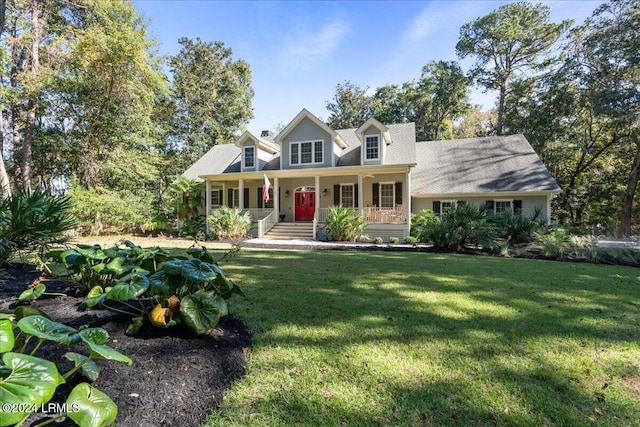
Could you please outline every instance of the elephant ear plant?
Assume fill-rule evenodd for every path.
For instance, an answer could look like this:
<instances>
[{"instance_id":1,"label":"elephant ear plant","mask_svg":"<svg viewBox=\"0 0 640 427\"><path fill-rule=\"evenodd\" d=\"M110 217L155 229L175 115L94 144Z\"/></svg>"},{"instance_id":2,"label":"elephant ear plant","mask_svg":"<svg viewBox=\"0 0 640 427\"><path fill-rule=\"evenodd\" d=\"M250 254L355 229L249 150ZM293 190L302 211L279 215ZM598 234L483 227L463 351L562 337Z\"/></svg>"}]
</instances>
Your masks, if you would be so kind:
<instances>
[{"instance_id":1,"label":"elephant ear plant","mask_svg":"<svg viewBox=\"0 0 640 427\"><path fill-rule=\"evenodd\" d=\"M183 323L197 334L208 334L215 328L221 318L228 314L228 310L226 301L234 295L246 296L236 283L226 277L206 248L193 247L187 251L189 257L172 257L159 264L142 265L130 270L128 274L118 277L112 282L92 287L83 303L85 307L105 308L131 315L133 323L127 329L127 334L136 334L146 319L156 327L166 328Z\"/></svg>"},{"instance_id":2,"label":"elephant ear plant","mask_svg":"<svg viewBox=\"0 0 640 427\"><path fill-rule=\"evenodd\" d=\"M99 372L94 360L112 360L131 364L132 360L107 345L108 334L104 329L96 328L75 329L52 320L44 313L32 307L18 307L14 315L0 314L0 352L2 359L0 363L0 403L2 410L0 421L0 427L21 425L31 414L40 410L51 400L59 385L63 384L73 374L78 371L92 381L98 377ZM67 397L64 405L56 405L56 408L66 408L66 412L57 416L54 420L66 416L82 427L105 426L111 425L115 421L117 414L117 406L106 394L84 382L75 386ZM63 345L83 344L88 350L89 356L73 352L66 353L65 357L74 363L74 367L64 374L60 373L55 363L35 355L46 340ZM50 419L35 425L40 426L54 421Z\"/></svg>"}]
</instances>

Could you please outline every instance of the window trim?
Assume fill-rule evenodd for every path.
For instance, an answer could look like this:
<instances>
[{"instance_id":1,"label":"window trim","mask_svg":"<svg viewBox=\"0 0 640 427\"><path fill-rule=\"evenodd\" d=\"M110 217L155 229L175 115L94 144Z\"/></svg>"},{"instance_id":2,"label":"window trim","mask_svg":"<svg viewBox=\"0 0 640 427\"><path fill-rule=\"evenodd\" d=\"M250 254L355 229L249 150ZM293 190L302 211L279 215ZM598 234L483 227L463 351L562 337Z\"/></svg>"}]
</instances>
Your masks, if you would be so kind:
<instances>
[{"instance_id":1,"label":"window trim","mask_svg":"<svg viewBox=\"0 0 640 427\"><path fill-rule=\"evenodd\" d=\"M340 186L339 201L341 206L354 208L356 205L356 199L357 195L355 193L355 183L340 183L339 186ZM352 202L350 206L346 206L343 202L342 196L343 198L342 188L344 187L351 187L352 191Z\"/></svg>"},{"instance_id":2,"label":"window trim","mask_svg":"<svg viewBox=\"0 0 640 427\"><path fill-rule=\"evenodd\" d=\"M213 188L210 190L211 198L211 207L221 207L223 204L223 195L220 193L224 190L221 188ZM216 194L218 198L218 204L214 204L214 194Z\"/></svg>"},{"instance_id":3,"label":"window trim","mask_svg":"<svg viewBox=\"0 0 640 427\"><path fill-rule=\"evenodd\" d=\"M255 168L256 162L256 147L253 145L243 146L243 167L246 168ZM253 164L249 165L247 163L247 150L252 148L253 152Z\"/></svg>"},{"instance_id":4,"label":"window trim","mask_svg":"<svg viewBox=\"0 0 640 427\"><path fill-rule=\"evenodd\" d=\"M381 135L379 134L370 134L368 135L364 135L364 161L376 161L380 160L381 156L381 145L380 143L381 139ZM368 158L367 155L367 139L369 138L376 138L377 140L377 157L373 158Z\"/></svg>"},{"instance_id":5,"label":"window trim","mask_svg":"<svg viewBox=\"0 0 640 427\"><path fill-rule=\"evenodd\" d=\"M493 209L493 214L495 214L499 213L497 210L497 203L500 202L509 202L511 214L512 213L514 212L514 199L493 199L494 204Z\"/></svg>"},{"instance_id":6,"label":"window trim","mask_svg":"<svg viewBox=\"0 0 640 427\"><path fill-rule=\"evenodd\" d=\"M396 182L394 181L390 181L388 182L380 182L379 185L379 201L380 209L394 209L396 205L395 200L396 202ZM384 185L391 185L392 189L392 203L391 207L383 207L383 202L382 204L383 197L382 186Z\"/></svg>"},{"instance_id":7,"label":"window trim","mask_svg":"<svg viewBox=\"0 0 640 427\"><path fill-rule=\"evenodd\" d=\"M443 208L443 206L446 202L447 203L450 205L448 209L447 207L447 210L451 208L452 206L456 205L457 201L455 200L438 200L440 204L440 211L439 216L442 217L442 216L445 212Z\"/></svg>"},{"instance_id":8,"label":"window trim","mask_svg":"<svg viewBox=\"0 0 640 427\"><path fill-rule=\"evenodd\" d=\"M289 143L289 164L297 166L302 165L315 165L324 163L324 140L320 139L317 140L293 141ZM311 162L302 162L302 158L301 145L307 143L311 143ZM316 144L320 144L321 152L323 161L319 162L315 161L316 159ZM294 145L296 148L296 152L297 162L293 162L292 156L294 152Z\"/></svg>"}]
</instances>

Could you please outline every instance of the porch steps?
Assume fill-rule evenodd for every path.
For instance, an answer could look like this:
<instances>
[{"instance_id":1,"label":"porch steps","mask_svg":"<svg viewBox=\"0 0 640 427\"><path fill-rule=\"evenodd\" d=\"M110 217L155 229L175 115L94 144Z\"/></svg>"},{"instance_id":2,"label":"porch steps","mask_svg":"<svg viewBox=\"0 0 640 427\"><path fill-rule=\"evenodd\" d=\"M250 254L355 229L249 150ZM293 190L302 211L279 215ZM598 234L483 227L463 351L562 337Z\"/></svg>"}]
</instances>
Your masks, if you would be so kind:
<instances>
[{"instance_id":1,"label":"porch steps","mask_svg":"<svg viewBox=\"0 0 640 427\"><path fill-rule=\"evenodd\" d=\"M287 240L313 240L313 222L278 222L272 227L270 231L265 234L264 238L270 239Z\"/></svg>"}]
</instances>

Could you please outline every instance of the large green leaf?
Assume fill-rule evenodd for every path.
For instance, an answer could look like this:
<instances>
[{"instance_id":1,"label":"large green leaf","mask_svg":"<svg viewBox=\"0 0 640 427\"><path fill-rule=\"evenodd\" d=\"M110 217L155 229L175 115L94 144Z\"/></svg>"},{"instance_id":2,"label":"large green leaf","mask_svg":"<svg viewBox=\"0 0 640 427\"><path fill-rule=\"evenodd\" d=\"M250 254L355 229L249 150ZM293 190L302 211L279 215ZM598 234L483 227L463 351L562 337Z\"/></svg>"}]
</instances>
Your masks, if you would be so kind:
<instances>
[{"instance_id":1,"label":"large green leaf","mask_svg":"<svg viewBox=\"0 0 640 427\"><path fill-rule=\"evenodd\" d=\"M12 350L15 343L15 339L13 331L13 326L11 320L7 319L2 319L0 322L0 353L4 353Z\"/></svg>"},{"instance_id":2,"label":"large green leaf","mask_svg":"<svg viewBox=\"0 0 640 427\"><path fill-rule=\"evenodd\" d=\"M192 247L187 250L187 254L195 258L207 263L214 264L215 261L213 257L210 252L208 252L207 248L203 247Z\"/></svg>"},{"instance_id":3,"label":"large green leaf","mask_svg":"<svg viewBox=\"0 0 640 427\"><path fill-rule=\"evenodd\" d=\"M39 315L49 319L53 320L51 317L41 310L40 310L35 307L28 305L17 306L14 312L16 320L19 320L23 318L28 316Z\"/></svg>"},{"instance_id":4,"label":"large green leaf","mask_svg":"<svg viewBox=\"0 0 640 427\"><path fill-rule=\"evenodd\" d=\"M103 427L108 426L114 423L116 419L118 410L117 405L104 393L86 383L79 383L70 393L66 401L67 407L71 409L65 414L81 427Z\"/></svg>"},{"instance_id":5,"label":"large green leaf","mask_svg":"<svg viewBox=\"0 0 640 427\"><path fill-rule=\"evenodd\" d=\"M71 266L77 266L86 264L87 258L79 253L73 249L69 249L71 250L64 251L60 254L60 258L64 261L66 265Z\"/></svg>"},{"instance_id":6,"label":"large green leaf","mask_svg":"<svg viewBox=\"0 0 640 427\"><path fill-rule=\"evenodd\" d=\"M84 248L78 247L77 252L82 255L89 259L96 260L103 260L107 258L107 255L102 251L98 245L94 245L99 247Z\"/></svg>"},{"instance_id":7,"label":"large green leaf","mask_svg":"<svg viewBox=\"0 0 640 427\"><path fill-rule=\"evenodd\" d=\"M176 275L180 275L182 270L182 264L186 261L179 259L173 259L166 262L161 265L161 269L167 273L168 274Z\"/></svg>"},{"instance_id":8,"label":"large green leaf","mask_svg":"<svg viewBox=\"0 0 640 427\"><path fill-rule=\"evenodd\" d=\"M125 270L123 266L125 262L125 259L121 257L116 257L109 261L106 265L104 274L114 274L118 275L123 274Z\"/></svg>"},{"instance_id":9,"label":"large green leaf","mask_svg":"<svg viewBox=\"0 0 640 427\"><path fill-rule=\"evenodd\" d=\"M68 352L63 356L67 359L73 362L75 367L82 364L81 368L80 368L84 376L89 380L94 381L98 378L99 374L99 369L96 363L88 357L84 355L78 353L72 352Z\"/></svg>"},{"instance_id":10,"label":"large green leaf","mask_svg":"<svg viewBox=\"0 0 640 427\"><path fill-rule=\"evenodd\" d=\"M226 303L224 299L214 297L210 294L202 293L195 293L182 298L180 306L180 311L185 322L192 330L198 334L204 334L209 333L215 329L221 317L225 316L228 312Z\"/></svg>"},{"instance_id":11,"label":"large green leaf","mask_svg":"<svg viewBox=\"0 0 640 427\"><path fill-rule=\"evenodd\" d=\"M9 352L3 355L2 359L5 365L10 371L9 375L0 380L0 405L13 404L23 408L26 403L32 408L38 407L51 399L57 387L65 382L63 377L59 373L54 363L37 357L17 353ZM7 426L15 424L21 421L33 410L26 412L4 412L0 418L0 426Z\"/></svg>"},{"instance_id":12,"label":"large green leaf","mask_svg":"<svg viewBox=\"0 0 640 427\"><path fill-rule=\"evenodd\" d=\"M26 290L21 293L18 298L18 302L30 302L35 300L41 296L46 291L46 287L43 283L39 283L39 284L32 288Z\"/></svg>"},{"instance_id":13,"label":"large green leaf","mask_svg":"<svg viewBox=\"0 0 640 427\"><path fill-rule=\"evenodd\" d=\"M80 340L78 331L73 328L54 321L45 317L38 315L32 315L19 320L17 324L18 328L25 333L39 338L56 342L66 345L77 344Z\"/></svg>"},{"instance_id":14,"label":"large green leaf","mask_svg":"<svg viewBox=\"0 0 640 427\"><path fill-rule=\"evenodd\" d=\"M200 283L210 281L215 279L217 275L216 270L217 266L203 262L198 259L192 259L183 263L181 269L181 274L184 278L193 282Z\"/></svg>"},{"instance_id":15,"label":"large green leaf","mask_svg":"<svg viewBox=\"0 0 640 427\"><path fill-rule=\"evenodd\" d=\"M149 287L149 280L147 277L137 273L133 273L129 282L127 283L120 281L107 293L107 298L116 301L124 301L138 297L145 293Z\"/></svg>"},{"instance_id":16,"label":"large green leaf","mask_svg":"<svg viewBox=\"0 0 640 427\"><path fill-rule=\"evenodd\" d=\"M91 349L91 358L98 359L102 359L119 361L130 365L133 363L131 359L105 344L108 339L108 335L107 331L101 328L88 328L80 331L79 334L82 341Z\"/></svg>"},{"instance_id":17,"label":"large green leaf","mask_svg":"<svg viewBox=\"0 0 640 427\"><path fill-rule=\"evenodd\" d=\"M98 286L94 286L87 295L86 299L82 302L81 307L84 308L89 308L103 304L107 297L107 295L104 291L102 287Z\"/></svg>"}]
</instances>

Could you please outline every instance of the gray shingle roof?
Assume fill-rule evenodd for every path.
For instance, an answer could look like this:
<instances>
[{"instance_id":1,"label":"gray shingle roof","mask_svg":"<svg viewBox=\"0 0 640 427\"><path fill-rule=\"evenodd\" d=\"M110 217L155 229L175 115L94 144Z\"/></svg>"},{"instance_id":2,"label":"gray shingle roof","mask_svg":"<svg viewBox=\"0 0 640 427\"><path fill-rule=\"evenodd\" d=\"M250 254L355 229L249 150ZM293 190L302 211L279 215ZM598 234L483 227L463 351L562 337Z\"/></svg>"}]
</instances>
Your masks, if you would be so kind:
<instances>
[{"instance_id":1,"label":"gray shingle roof","mask_svg":"<svg viewBox=\"0 0 640 427\"><path fill-rule=\"evenodd\" d=\"M234 172L240 172L241 168L241 149L233 144L221 144L213 147L182 174L186 178L202 181L198 176L207 175L211 175Z\"/></svg>"},{"instance_id":2,"label":"gray shingle roof","mask_svg":"<svg viewBox=\"0 0 640 427\"><path fill-rule=\"evenodd\" d=\"M385 165L397 165L414 164L416 161L415 140L416 142L414 123L405 123L401 124L387 125L391 136L392 143L386 147L386 152L384 162ZM337 162L337 166L351 166L360 165L361 161L361 142L355 135L356 128L351 129L335 130L340 135L347 145L347 148L343 150Z\"/></svg>"},{"instance_id":3,"label":"gray shingle roof","mask_svg":"<svg viewBox=\"0 0 640 427\"><path fill-rule=\"evenodd\" d=\"M561 192L559 187L529 143L523 135L506 136L419 142L415 144L418 164L412 171L412 194L449 194L495 192Z\"/></svg>"}]
</instances>

